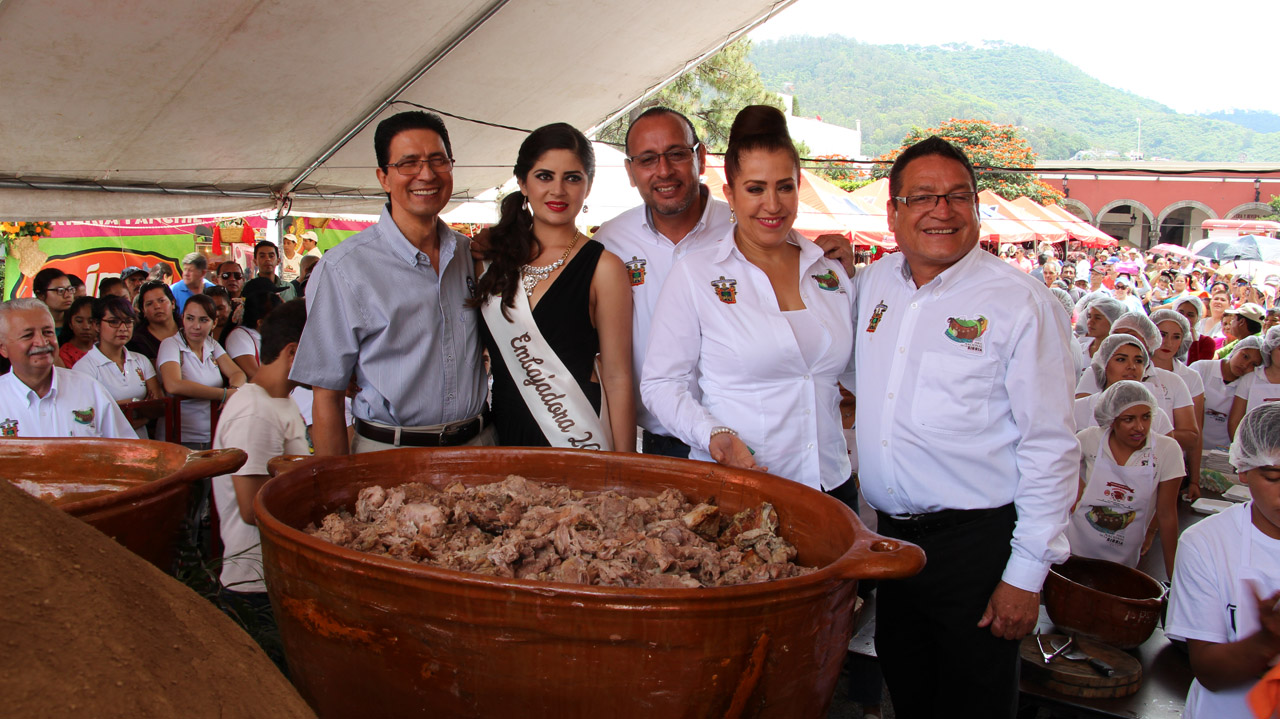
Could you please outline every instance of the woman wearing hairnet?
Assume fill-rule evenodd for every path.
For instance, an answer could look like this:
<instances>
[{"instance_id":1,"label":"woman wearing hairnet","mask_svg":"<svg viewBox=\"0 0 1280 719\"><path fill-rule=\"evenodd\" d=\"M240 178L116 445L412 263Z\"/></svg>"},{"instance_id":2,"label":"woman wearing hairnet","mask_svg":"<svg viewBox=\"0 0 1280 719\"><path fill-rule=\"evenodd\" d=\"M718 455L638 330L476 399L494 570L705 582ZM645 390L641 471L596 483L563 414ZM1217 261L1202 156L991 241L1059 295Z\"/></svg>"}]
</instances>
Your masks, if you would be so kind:
<instances>
[{"instance_id":1,"label":"woman wearing hairnet","mask_svg":"<svg viewBox=\"0 0 1280 719\"><path fill-rule=\"evenodd\" d=\"M1183 296L1173 305L1173 309L1186 318L1190 324L1192 341L1184 362L1189 365L1202 359L1213 359L1217 347L1213 338L1201 333L1199 328L1205 311L1204 305L1200 298L1193 296Z\"/></svg>"},{"instance_id":2,"label":"woman wearing hairnet","mask_svg":"<svg viewBox=\"0 0 1280 719\"><path fill-rule=\"evenodd\" d=\"M1081 478L1077 501L1072 511L1066 535L1073 555L1116 562L1131 567L1137 567L1148 526L1154 517L1164 537L1178 536L1177 493L1185 473L1181 450L1171 438L1150 431L1153 417L1157 410L1153 394L1140 382L1125 380L1114 383L1101 393L1094 411L1098 426L1085 428L1076 434L1082 451ZM1173 573L1176 541L1163 542L1166 572Z\"/></svg>"},{"instance_id":3,"label":"woman wearing hairnet","mask_svg":"<svg viewBox=\"0 0 1280 719\"><path fill-rule=\"evenodd\" d=\"M1090 341L1086 344L1082 342L1085 360L1089 360L1096 352L1103 338L1112 333L1112 323L1126 312L1127 308L1122 303L1110 296L1098 294L1084 303L1082 316L1085 322L1085 335Z\"/></svg>"},{"instance_id":4,"label":"woman wearing hairnet","mask_svg":"<svg viewBox=\"0 0 1280 719\"><path fill-rule=\"evenodd\" d=\"M1205 359L1193 363L1190 368L1202 377L1205 390L1204 422L1202 426L1202 445L1203 449L1227 448L1231 441L1228 425L1228 419L1242 378L1248 375L1262 363L1261 340L1254 335L1238 342L1229 357L1222 359Z\"/></svg>"},{"instance_id":5,"label":"woman wearing hairnet","mask_svg":"<svg viewBox=\"0 0 1280 719\"><path fill-rule=\"evenodd\" d=\"M1150 361L1147 351L1140 340L1128 334L1110 335L1103 340L1084 376L1092 377L1095 385L1104 389L1124 380L1139 381L1146 374ZM1096 425L1095 409L1101 398L1101 392L1078 397L1075 401L1074 414L1077 431ZM1174 425L1165 410L1157 408L1153 415L1152 430L1157 434L1166 435L1173 431Z\"/></svg>"},{"instance_id":6,"label":"woman wearing hairnet","mask_svg":"<svg viewBox=\"0 0 1280 719\"><path fill-rule=\"evenodd\" d=\"M1261 356L1261 366L1242 378L1237 389L1228 421L1228 430L1231 437L1235 437L1236 429L1247 412L1263 404L1280 400L1280 327L1273 327L1262 339L1260 350Z\"/></svg>"},{"instance_id":7,"label":"woman wearing hairnet","mask_svg":"<svg viewBox=\"0 0 1280 719\"><path fill-rule=\"evenodd\" d=\"M1236 505L1187 529L1180 539L1168 612L1166 635L1187 642L1191 667L1195 677L1188 694L1183 716L1192 719L1244 719L1253 717L1245 697L1264 672L1280 657L1280 404L1270 403L1252 409L1242 418L1228 457L1243 484L1251 488L1252 500Z\"/></svg>"},{"instance_id":8,"label":"woman wearing hairnet","mask_svg":"<svg viewBox=\"0 0 1280 719\"><path fill-rule=\"evenodd\" d=\"M1152 392L1159 407L1171 417L1175 429L1170 435L1188 452L1200 444L1199 429L1194 412L1194 405L1186 383L1172 371L1164 370L1149 364L1146 374L1140 379ZM1152 353L1164 343L1159 330L1144 314L1131 312L1121 316L1112 323L1112 334L1127 334L1140 339L1148 353ZM1097 383L1097 377L1087 371L1082 377L1077 387L1077 397L1095 393L1101 389Z\"/></svg>"}]
</instances>

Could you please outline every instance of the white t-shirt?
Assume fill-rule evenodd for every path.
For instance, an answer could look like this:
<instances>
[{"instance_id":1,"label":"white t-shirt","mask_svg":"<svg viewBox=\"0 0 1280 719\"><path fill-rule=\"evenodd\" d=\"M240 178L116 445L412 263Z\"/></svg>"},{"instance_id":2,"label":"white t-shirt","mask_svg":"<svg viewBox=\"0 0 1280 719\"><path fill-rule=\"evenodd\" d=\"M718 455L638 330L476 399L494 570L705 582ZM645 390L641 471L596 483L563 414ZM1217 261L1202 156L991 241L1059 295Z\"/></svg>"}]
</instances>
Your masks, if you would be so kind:
<instances>
[{"instance_id":1,"label":"white t-shirt","mask_svg":"<svg viewBox=\"0 0 1280 719\"><path fill-rule=\"evenodd\" d=\"M1216 643L1234 642L1253 632L1236 633L1245 622L1257 623L1255 599L1243 591L1242 573L1256 573L1265 578L1259 587L1265 597L1280 584L1280 540L1267 537L1250 522L1251 501L1231 507L1187 529L1180 537L1167 617L1166 635L1175 639L1193 639ZM1197 681L1192 681L1183 716L1187 719L1252 719L1245 697L1251 685L1215 692L1207 690ZM1251 543L1249 568L1242 566L1243 539L1247 535Z\"/></svg>"},{"instance_id":2,"label":"white t-shirt","mask_svg":"<svg viewBox=\"0 0 1280 719\"><path fill-rule=\"evenodd\" d=\"M258 331L241 326L236 328L228 335L226 343L226 353L233 359L248 355L253 357L255 361L260 363L260 356L261 336Z\"/></svg>"},{"instance_id":3,"label":"white t-shirt","mask_svg":"<svg viewBox=\"0 0 1280 719\"><path fill-rule=\"evenodd\" d=\"M157 376L154 367L149 359L143 355L121 348L124 355L123 370L103 354L96 344L72 367L75 371L84 373L99 381L117 402L126 402L143 399L147 396L146 381ZM134 428L139 439L150 439L146 425Z\"/></svg>"},{"instance_id":4,"label":"white t-shirt","mask_svg":"<svg viewBox=\"0 0 1280 719\"><path fill-rule=\"evenodd\" d=\"M313 423L313 391L309 388L298 386L293 389L290 396L296 403L305 423L309 428ZM344 397L344 407L345 423L348 427L353 424L352 401L350 397Z\"/></svg>"},{"instance_id":5,"label":"white t-shirt","mask_svg":"<svg viewBox=\"0 0 1280 719\"><path fill-rule=\"evenodd\" d=\"M1205 450L1230 446L1227 422L1240 382L1240 378L1229 384L1225 384L1221 371L1221 360L1207 359L1194 362L1189 368L1202 378L1205 398L1204 404L1205 414L1202 429L1202 445Z\"/></svg>"},{"instance_id":6,"label":"white t-shirt","mask_svg":"<svg viewBox=\"0 0 1280 719\"><path fill-rule=\"evenodd\" d=\"M1153 394L1159 407L1172 419L1174 415L1174 410L1186 407L1193 407L1190 393L1185 382L1174 372L1151 366L1148 369L1148 375L1142 382ZM1083 373L1077 386L1076 393L1096 394L1101 391L1095 373L1091 370Z\"/></svg>"},{"instance_id":7,"label":"white t-shirt","mask_svg":"<svg viewBox=\"0 0 1280 719\"><path fill-rule=\"evenodd\" d=\"M1241 378L1237 381L1236 396L1246 399L1246 413L1254 407L1254 403L1251 397L1251 393L1255 386L1264 385L1271 385L1275 387L1275 394L1280 396L1280 385L1270 382L1266 377L1264 368L1257 366L1253 371Z\"/></svg>"},{"instance_id":8,"label":"white t-shirt","mask_svg":"<svg viewBox=\"0 0 1280 719\"><path fill-rule=\"evenodd\" d=\"M307 455L310 451L305 425L295 403L290 398L274 399L259 385L248 383L229 399L221 412L213 445L215 449L237 448L246 452L248 460L235 474L242 476L267 475L267 461L282 454ZM266 592L263 578L259 530L253 525L247 524L240 515L231 474L213 478L213 492L220 521L220 530L225 552L220 577L223 585L237 592Z\"/></svg>"},{"instance_id":9,"label":"white t-shirt","mask_svg":"<svg viewBox=\"0 0 1280 719\"><path fill-rule=\"evenodd\" d=\"M1180 447L1176 441L1166 435L1151 433L1145 446L1132 453L1124 466L1138 466L1144 455L1143 450L1150 446L1153 456L1153 462L1156 468L1156 482L1160 482L1180 478L1186 475L1185 465ZM1092 476L1094 460L1099 450L1101 439L1105 431L1096 424L1077 433L1077 437L1081 448L1081 476L1087 479ZM1108 445L1102 448L1103 456L1115 459Z\"/></svg>"},{"instance_id":10,"label":"white t-shirt","mask_svg":"<svg viewBox=\"0 0 1280 719\"><path fill-rule=\"evenodd\" d=\"M285 257L282 252L281 258L281 277L284 282L290 282L298 277L300 273L300 263L303 253L295 251L293 258Z\"/></svg>"},{"instance_id":11,"label":"white t-shirt","mask_svg":"<svg viewBox=\"0 0 1280 719\"><path fill-rule=\"evenodd\" d=\"M1173 359L1173 371L1177 376L1183 380L1190 395L1193 399L1197 396L1204 394L1204 382L1201 376L1180 360Z\"/></svg>"},{"instance_id":12,"label":"white t-shirt","mask_svg":"<svg viewBox=\"0 0 1280 719\"><path fill-rule=\"evenodd\" d=\"M227 353L213 338L205 338L202 357L197 357L179 333L162 341L157 353L156 367L163 367L166 363L175 362L180 365L182 379L213 387L223 387L223 377L216 360ZM181 440L187 443L206 443L210 441L211 405L209 400L187 399L181 401Z\"/></svg>"}]
</instances>

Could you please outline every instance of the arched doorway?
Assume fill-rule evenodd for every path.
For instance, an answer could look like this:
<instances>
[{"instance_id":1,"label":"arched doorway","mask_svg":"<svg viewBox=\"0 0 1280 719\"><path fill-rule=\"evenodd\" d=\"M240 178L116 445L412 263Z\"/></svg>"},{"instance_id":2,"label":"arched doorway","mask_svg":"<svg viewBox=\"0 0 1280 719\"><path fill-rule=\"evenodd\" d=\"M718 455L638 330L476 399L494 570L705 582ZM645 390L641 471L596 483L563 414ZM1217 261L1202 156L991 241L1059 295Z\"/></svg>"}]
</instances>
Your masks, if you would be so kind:
<instances>
[{"instance_id":1,"label":"arched doorway","mask_svg":"<svg viewBox=\"0 0 1280 719\"><path fill-rule=\"evenodd\" d=\"M1144 251L1152 247L1152 230L1155 225L1155 214L1144 204L1135 200L1121 199L1105 204L1096 214L1094 223L1100 230Z\"/></svg>"},{"instance_id":2,"label":"arched doorway","mask_svg":"<svg viewBox=\"0 0 1280 719\"><path fill-rule=\"evenodd\" d=\"M1093 214L1089 207L1081 201L1071 198L1062 198L1059 202L1063 208L1067 210L1085 222L1092 224L1094 219Z\"/></svg>"},{"instance_id":3,"label":"arched doorway","mask_svg":"<svg viewBox=\"0 0 1280 719\"><path fill-rule=\"evenodd\" d=\"M1236 220L1254 220L1274 214L1274 209L1266 203L1258 202L1248 202L1237 206L1231 209L1223 219Z\"/></svg>"},{"instance_id":4,"label":"arched doorway","mask_svg":"<svg viewBox=\"0 0 1280 719\"><path fill-rule=\"evenodd\" d=\"M1167 243L1190 247L1194 241L1204 238L1200 228L1205 219L1217 219L1217 214L1208 206L1201 202L1193 200L1182 200L1171 204L1162 211L1156 222L1159 243Z\"/></svg>"}]
</instances>

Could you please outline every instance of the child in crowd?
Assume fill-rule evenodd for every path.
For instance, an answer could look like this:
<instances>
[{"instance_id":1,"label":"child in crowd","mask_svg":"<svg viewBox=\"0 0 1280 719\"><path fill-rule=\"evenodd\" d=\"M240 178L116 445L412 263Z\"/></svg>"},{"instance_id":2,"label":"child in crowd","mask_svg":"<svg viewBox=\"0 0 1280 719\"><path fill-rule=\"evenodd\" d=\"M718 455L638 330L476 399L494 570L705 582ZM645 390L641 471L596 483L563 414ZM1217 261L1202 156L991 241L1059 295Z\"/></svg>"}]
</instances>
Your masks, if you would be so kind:
<instances>
[{"instance_id":1,"label":"child in crowd","mask_svg":"<svg viewBox=\"0 0 1280 719\"><path fill-rule=\"evenodd\" d=\"M222 410L214 440L214 448L240 448L248 454L248 459L236 475L223 475L213 479L213 491L220 522L221 537L225 548L220 580L225 592L263 613L270 611L262 570L260 543L253 506L256 493L268 479L267 461L279 455L305 455L309 453L305 424L289 393L297 385L288 378L306 319L305 303L299 300L277 307L261 323L261 365L253 380L228 399Z\"/></svg>"},{"instance_id":2,"label":"child in crowd","mask_svg":"<svg viewBox=\"0 0 1280 719\"><path fill-rule=\"evenodd\" d=\"M1158 410L1153 394L1139 381L1125 380L1114 383L1101 393L1094 409L1097 426L1087 427L1076 433L1082 452L1081 479L1077 501L1071 513L1067 534L1072 555L1112 561L1131 567L1137 566L1147 528L1154 517L1164 537L1178 536L1177 497L1181 481L1186 474L1181 451L1176 441L1167 436L1151 432L1152 417ZM1170 541L1164 543L1165 571L1173 571L1176 544Z\"/></svg>"},{"instance_id":3,"label":"child in crowd","mask_svg":"<svg viewBox=\"0 0 1280 719\"><path fill-rule=\"evenodd\" d=\"M1249 690L1280 657L1280 413L1280 402L1252 408L1241 422L1228 456L1242 483L1250 488L1253 500L1232 507L1185 530L1180 540L1168 614L1167 636L1187 641L1194 680L1188 695L1184 716L1188 719L1251 719L1245 696Z\"/></svg>"}]
</instances>

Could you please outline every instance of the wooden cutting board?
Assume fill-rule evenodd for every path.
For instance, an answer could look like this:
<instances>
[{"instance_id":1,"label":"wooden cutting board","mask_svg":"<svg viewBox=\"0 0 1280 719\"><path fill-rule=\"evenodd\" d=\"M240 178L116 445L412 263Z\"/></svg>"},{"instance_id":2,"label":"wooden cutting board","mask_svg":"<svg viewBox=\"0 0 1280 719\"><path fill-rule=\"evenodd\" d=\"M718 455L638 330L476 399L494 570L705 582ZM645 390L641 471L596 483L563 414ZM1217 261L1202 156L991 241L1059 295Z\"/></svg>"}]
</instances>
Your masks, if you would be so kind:
<instances>
[{"instance_id":1,"label":"wooden cutting board","mask_svg":"<svg viewBox=\"0 0 1280 719\"><path fill-rule=\"evenodd\" d=\"M1054 659L1051 664L1045 665L1037 643L1036 634L1023 638L1020 647L1020 654L1025 663L1023 667L1023 678L1033 681L1047 689L1068 696L1087 698L1111 698L1127 696L1137 691L1142 681L1142 664L1132 655L1114 647L1084 638L1077 638L1075 643L1086 653L1111 665L1116 671L1112 677L1105 677L1084 660L1074 661L1061 656ZM1067 639L1066 635L1056 634L1038 635L1044 639L1046 648L1052 642L1061 643Z\"/></svg>"}]
</instances>

